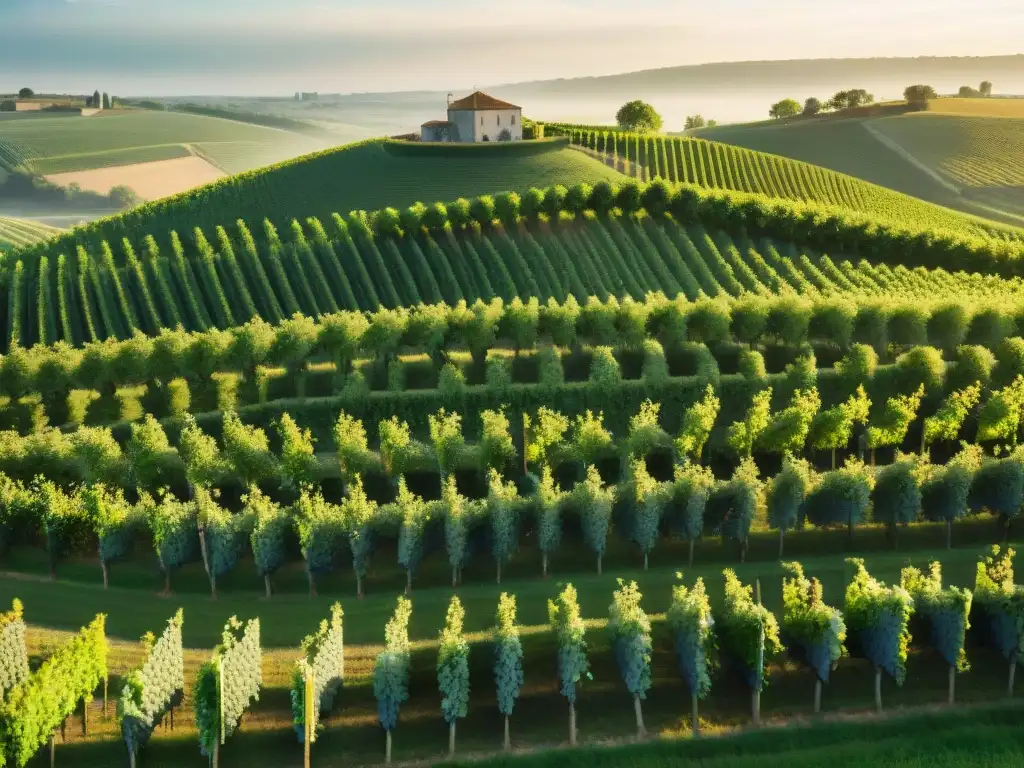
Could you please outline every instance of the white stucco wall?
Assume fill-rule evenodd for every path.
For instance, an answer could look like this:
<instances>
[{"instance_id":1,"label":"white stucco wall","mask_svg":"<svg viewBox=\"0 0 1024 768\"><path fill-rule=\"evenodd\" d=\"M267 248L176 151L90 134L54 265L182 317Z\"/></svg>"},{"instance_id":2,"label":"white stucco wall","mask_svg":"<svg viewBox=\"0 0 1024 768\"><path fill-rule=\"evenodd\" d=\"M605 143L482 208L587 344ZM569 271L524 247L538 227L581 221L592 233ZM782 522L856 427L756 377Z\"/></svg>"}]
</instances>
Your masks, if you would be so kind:
<instances>
[{"instance_id":1,"label":"white stucco wall","mask_svg":"<svg viewBox=\"0 0 1024 768\"><path fill-rule=\"evenodd\" d=\"M458 126L459 141L483 142L485 135L492 142L498 141L498 137L504 129L510 130L512 141L519 141L523 139L522 128L522 110L510 110L448 111L448 120Z\"/></svg>"}]
</instances>

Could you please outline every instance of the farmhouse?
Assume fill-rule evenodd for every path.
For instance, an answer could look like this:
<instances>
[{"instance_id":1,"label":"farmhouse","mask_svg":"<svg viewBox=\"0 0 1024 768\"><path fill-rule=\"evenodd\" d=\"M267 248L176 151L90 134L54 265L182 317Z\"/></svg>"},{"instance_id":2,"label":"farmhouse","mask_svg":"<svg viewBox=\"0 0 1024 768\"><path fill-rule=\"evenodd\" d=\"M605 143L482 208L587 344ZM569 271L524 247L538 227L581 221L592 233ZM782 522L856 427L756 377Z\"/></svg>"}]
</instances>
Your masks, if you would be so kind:
<instances>
[{"instance_id":1,"label":"farmhouse","mask_svg":"<svg viewBox=\"0 0 1024 768\"><path fill-rule=\"evenodd\" d=\"M448 119L426 122L421 127L421 140L425 142L450 142L473 143L497 141L522 141L522 108L478 91L465 98L448 103Z\"/></svg>"}]
</instances>

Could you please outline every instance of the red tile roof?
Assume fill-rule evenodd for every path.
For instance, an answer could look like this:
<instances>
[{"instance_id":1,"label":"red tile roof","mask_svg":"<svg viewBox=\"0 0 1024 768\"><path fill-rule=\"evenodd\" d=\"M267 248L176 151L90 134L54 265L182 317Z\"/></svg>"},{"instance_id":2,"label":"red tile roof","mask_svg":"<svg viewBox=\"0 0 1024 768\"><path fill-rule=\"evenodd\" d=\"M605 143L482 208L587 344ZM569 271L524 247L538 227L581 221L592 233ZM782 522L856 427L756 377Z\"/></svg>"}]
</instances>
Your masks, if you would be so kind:
<instances>
[{"instance_id":1,"label":"red tile roof","mask_svg":"<svg viewBox=\"0 0 1024 768\"><path fill-rule=\"evenodd\" d=\"M451 103L447 108L451 111L507 110L511 109L518 110L522 108L521 107L495 98L478 91L469 96Z\"/></svg>"}]
</instances>

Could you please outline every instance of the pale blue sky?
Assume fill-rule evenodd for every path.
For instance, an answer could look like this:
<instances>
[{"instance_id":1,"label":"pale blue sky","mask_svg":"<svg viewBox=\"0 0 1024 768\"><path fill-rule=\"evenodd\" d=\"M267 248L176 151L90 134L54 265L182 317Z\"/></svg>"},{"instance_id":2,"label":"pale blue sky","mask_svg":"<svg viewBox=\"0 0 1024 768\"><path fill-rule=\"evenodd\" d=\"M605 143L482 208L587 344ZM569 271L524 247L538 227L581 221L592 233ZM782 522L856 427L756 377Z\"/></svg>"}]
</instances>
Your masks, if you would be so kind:
<instances>
[{"instance_id":1,"label":"pale blue sky","mask_svg":"<svg viewBox=\"0 0 1024 768\"><path fill-rule=\"evenodd\" d=\"M714 61L840 57L1007 54L1024 52L1024 2L1017 0L723 0L699 3L681 0L286 0L0 0L0 79L31 80L39 89L88 90L101 78L109 90L124 93L284 93L296 90L347 91L433 89L617 72ZM0 81L0 92L13 85Z\"/></svg>"}]
</instances>

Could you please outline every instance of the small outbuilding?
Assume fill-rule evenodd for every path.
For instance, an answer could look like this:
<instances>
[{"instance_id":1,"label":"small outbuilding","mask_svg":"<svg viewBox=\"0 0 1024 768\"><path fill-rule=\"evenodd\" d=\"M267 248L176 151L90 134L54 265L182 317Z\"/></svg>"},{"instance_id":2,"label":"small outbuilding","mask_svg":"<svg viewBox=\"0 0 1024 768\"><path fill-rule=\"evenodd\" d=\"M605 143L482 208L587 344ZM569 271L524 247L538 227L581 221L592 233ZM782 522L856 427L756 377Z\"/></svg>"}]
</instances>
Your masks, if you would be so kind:
<instances>
[{"instance_id":1,"label":"small outbuilding","mask_svg":"<svg viewBox=\"0 0 1024 768\"><path fill-rule=\"evenodd\" d=\"M503 141L519 141L523 139L522 120L522 108L478 91L471 95L448 103L448 119L426 122L421 127L421 142L449 142L472 143Z\"/></svg>"}]
</instances>

